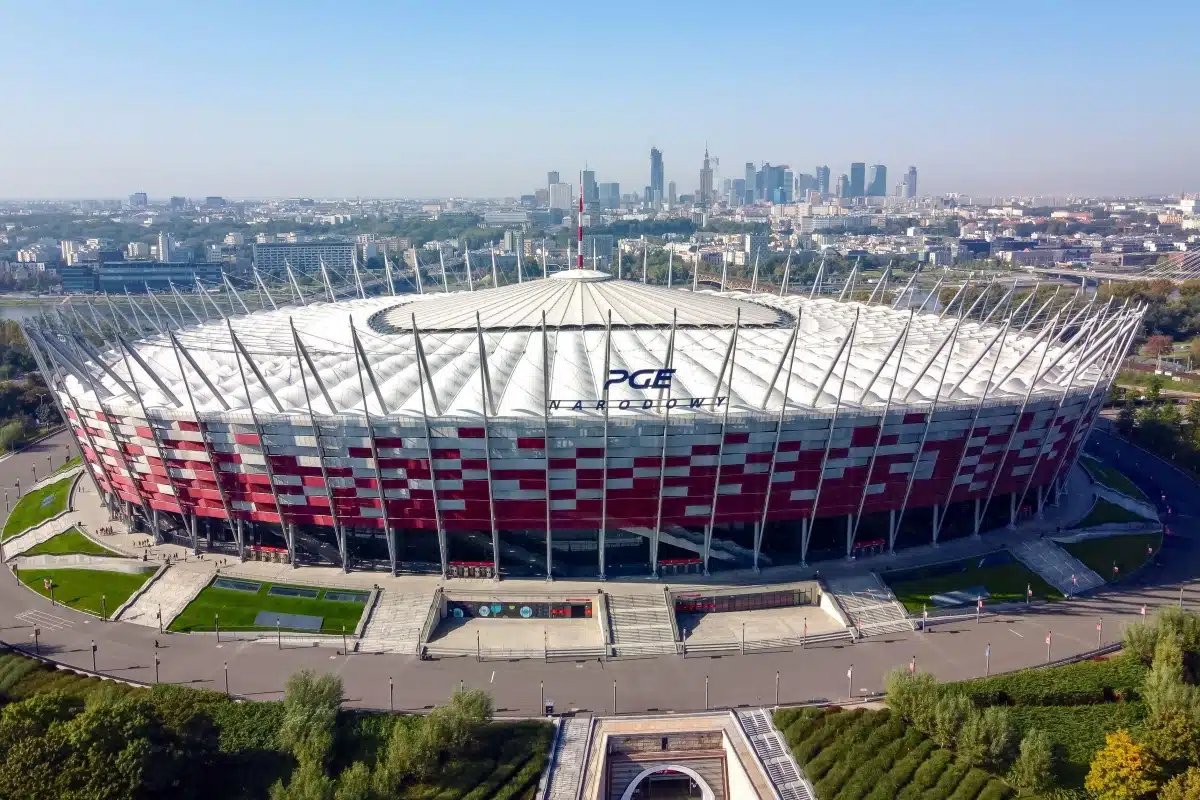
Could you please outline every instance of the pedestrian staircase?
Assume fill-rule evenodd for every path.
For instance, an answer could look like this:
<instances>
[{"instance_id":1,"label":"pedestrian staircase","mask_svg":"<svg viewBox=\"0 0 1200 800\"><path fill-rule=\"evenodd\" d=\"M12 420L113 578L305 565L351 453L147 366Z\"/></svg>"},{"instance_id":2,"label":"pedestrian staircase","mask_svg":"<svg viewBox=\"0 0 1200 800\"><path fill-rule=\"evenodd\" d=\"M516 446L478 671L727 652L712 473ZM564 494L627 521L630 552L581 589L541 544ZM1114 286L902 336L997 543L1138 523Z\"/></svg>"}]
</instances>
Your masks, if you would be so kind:
<instances>
[{"instance_id":1,"label":"pedestrian staircase","mask_svg":"<svg viewBox=\"0 0 1200 800\"><path fill-rule=\"evenodd\" d=\"M435 592L404 594L384 590L379 595L358 645L359 652L419 654L422 630L435 597Z\"/></svg>"},{"instance_id":2,"label":"pedestrian staircase","mask_svg":"<svg viewBox=\"0 0 1200 800\"><path fill-rule=\"evenodd\" d=\"M4 558L8 560L32 548L69 529L75 525L74 516L70 511L42 523L17 536L11 538L3 543Z\"/></svg>"},{"instance_id":3,"label":"pedestrian staircase","mask_svg":"<svg viewBox=\"0 0 1200 800\"><path fill-rule=\"evenodd\" d=\"M1039 538L1021 542L1011 547L1010 551L1019 561L1032 570L1063 594L1068 596L1094 589L1105 584L1104 579L1050 539Z\"/></svg>"},{"instance_id":4,"label":"pedestrian staircase","mask_svg":"<svg viewBox=\"0 0 1200 800\"><path fill-rule=\"evenodd\" d=\"M859 635L864 636L913 631L914 627L905 609L875 573L829 578L824 581L828 593L833 596Z\"/></svg>"},{"instance_id":5,"label":"pedestrian staircase","mask_svg":"<svg viewBox=\"0 0 1200 800\"><path fill-rule=\"evenodd\" d=\"M117 618L121 621L151 627L159 627L159 611L161 610L161 626L166 629L171 623L211 580L214 574L208 571L194 570L176 566L168 566L145 589L134 601L123 609Z\"/></svg>"},{"instance_id":6,"label":"pedestrian staircase","mask_svg":"<svg viewBox=\"0 0 1200 800\"><path fill-rule=\"evenodd\" d=\"M609 620L615 656L632 656L651 655L677 652L674 629L671 620L672 610L667 606L664 595L619 595L607 594Z\"/></svg>"},{"instance_id":7,"label":"pedestrian staircase","mask_svg":"<svg viewBox=\"0 0 1200 800\"><path fill-rule=\"evenodd\" d=\"M817 794L794 760L781 734L774 726L767 709L758 708L754 709L739 709L736 713L737 719L768 775L781 800L815 800Z\"/></svg>"},{"instance_id":8,"label":"pedestrian staircase","mask_svg":"<svg viewBox=\"0 0 1200 800\"><path fill-rule=\"evenodd\" d=\"M541 800L576 800L579 790L587 757L588 742L592 723L591 718L563 717L559 729L555 749L549 771L549 779Z\"/></svg>"}]
</instances>

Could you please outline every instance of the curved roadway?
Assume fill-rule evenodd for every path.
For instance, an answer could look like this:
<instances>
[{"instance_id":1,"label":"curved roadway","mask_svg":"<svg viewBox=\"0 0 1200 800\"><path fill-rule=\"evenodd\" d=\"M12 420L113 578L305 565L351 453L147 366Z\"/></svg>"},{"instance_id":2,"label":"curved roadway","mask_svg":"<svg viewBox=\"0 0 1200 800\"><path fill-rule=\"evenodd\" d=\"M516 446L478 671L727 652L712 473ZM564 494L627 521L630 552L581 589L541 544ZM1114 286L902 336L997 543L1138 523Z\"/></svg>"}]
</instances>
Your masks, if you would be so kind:
<instances>
[{"instance_id":1,"label":"curved roadway","mask_svg":"<svg viewBox=\"0 0 1200 800\"><path fill-rule=\"evenodd\" d=\"M151 628L102 621L50 603L15 581L9 572L0 573L0 640L32 651L33 617L39 618L41 653L84 670L92 667L91 641L97 643L97 669L115 677L153 683L155 652L160 656L160 680L223 691L227 666L230 691L251 699L279 698L288 675L305 667L340 674L351 706L389 708L389 678L394 679L394 708L420 711L444 699L461 682L491 691L501 714L539 714L540 684L557 709L613 713L616 681L616 712L693 711L705 708L707 677L710 708L774 704L777 670L781 703L845 700L851 687L855 696L881 691L883 674L916 658L918 667L948 681L984 675L986 647L991 644L991 673L1044 663L1046 633L1052 631L1052 658L1057 659L1096 648L1099 621L1103 619L1103 642L1118 642L1124 625L1139 618L1140 607L1179 603L1181 583L1197 577L1197 546L1200 541L1200 494L1194 481L1164 462L1099 431L1089 441L1089 450L1119 467L1153 498L1165 493L1173 511L1165 520L1171 531L1156 562L1117 586L1086 598L1035 607L1028 612L939 625L927 631L871 637L856 644L823 645L785 653L686 658L675 656L604 662L477 662L471 657L425 661L404 655L336 654L329 648L278 649L272 644L238 642L217 644L212 636L160 635ZM58 464L68 437L63 433L0 461L0 488L32 482L32 467L42 473L49 452ZM1189 605L1199 598L1185 585L1184 603ZM852 688L846 675L853 664Z\"/></svg>"}]
</instances>

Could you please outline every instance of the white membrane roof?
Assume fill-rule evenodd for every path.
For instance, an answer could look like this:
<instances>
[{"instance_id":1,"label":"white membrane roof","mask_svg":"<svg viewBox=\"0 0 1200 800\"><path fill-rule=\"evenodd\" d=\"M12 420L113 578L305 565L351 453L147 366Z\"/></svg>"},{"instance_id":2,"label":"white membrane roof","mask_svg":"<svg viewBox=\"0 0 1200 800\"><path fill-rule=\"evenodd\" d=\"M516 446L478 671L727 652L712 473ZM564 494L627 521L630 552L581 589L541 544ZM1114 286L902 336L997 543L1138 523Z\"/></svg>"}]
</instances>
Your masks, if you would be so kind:
<instances>
[{"instance_id":1,"label":"white membrane roof","mask_svg":"<svg viewBox=\"0 0 1200 800\"><path fill-rule=\"evenodd\" d=\"M729 397L730 413L778 414L787 388L788 413L830 412L839 402L843 410L906 406L930 403L941 386L940 402L972 406L981 398L1020 402L1040 366L1048 367L1033 394L1059 395L1070 381L1079 348L1060 360L1065 344L1037 344L1034 337L1046 320L1036 320L1026 334L965 320L954 337L955 317L916 314L903 347L896 346L911 314L887 306L790 296L665 289L586 272L575 278L554 278L472 292L368 298L258 312L231 318L232 327L254 362L236 356L226 322L216 319L175 332L208 381L178 358L167 336L150 336L132 344L149 370L114 350L104 354L110 369L140 393L147 407L190 415L190 401L201 413L254 410L261 413L309 413L301 367L288 321L292 322L319 375L319 384L306 363L302 372L316 414L361 414L365 406L373 414L475 417L544 418L548 401L561 401L552 415L600 417L594 401L604 398L606 351L610 370L629 372L664 369L675 316L670 389L638 388L623 380L609 387L609 411L615 415L644 415L643 400L679 399L673 414L716 414L714 406L688 411L685 399ZM109 374L99 377L106 407L139 406ZM86 406L95 408L95 394L72 373L67 387ZM1074 376L1074 388L1086 388L1099 377L1098 361ZM350 336L353 323L371 368L360 372ZM851 354L833 361L858 316ZM739 310L741 321L735 351L726 359ZM485 377L493 400L484 410ZM544 390L544 364L549 369L549 396ZM797 344L788 350L799 315ZM372 376L384 400L383 407L372 388ZM605 331L612 310L611 340ZM174 401L157 384L170 388Z\"/></svg>"}]
</instances>

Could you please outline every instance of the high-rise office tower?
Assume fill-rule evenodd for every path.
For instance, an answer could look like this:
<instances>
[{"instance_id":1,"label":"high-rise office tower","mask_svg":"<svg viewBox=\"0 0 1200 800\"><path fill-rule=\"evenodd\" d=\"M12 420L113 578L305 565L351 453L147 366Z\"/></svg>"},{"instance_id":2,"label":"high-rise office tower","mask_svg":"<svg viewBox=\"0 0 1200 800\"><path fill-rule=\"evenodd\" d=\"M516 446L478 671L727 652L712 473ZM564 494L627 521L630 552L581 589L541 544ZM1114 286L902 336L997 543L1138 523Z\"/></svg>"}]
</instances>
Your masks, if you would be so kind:
<instances>
[{"instance_id":1,"label":"high-rise office tower","mask_svg":"<svg viewBox=\"0 0 1200 800\"><path fill-rule=\"evenodd\" d=\"M550 208L557 209L564 211L573 208L574 196L572 184L557 182L549 186L550 198Z\"/></svg>"},{"instance_id":2,"label":"high-rise office tower","mask_svg":"<svg viewBox=\"0 0 1200 800\"><path fill-rule=\"evenodd\" d=\"M171 240L170 234L165 231L160 231L158 236L157 253L157 258L159 262L171 262L173 253L173 244Z\"/></svg>"},{"instance_id":3,"label":"high-rise office tower","mask_svg":"<svg viewBox=\"0 0 1200 800\"><path fill-rule=\"evenodd\" d=\"M661 203L663 199L665 187L664 180L664 168L662 154L660 150L656 148L652 148L650 152L650 178L651 200L657 203Z\"/></svg>"},{"instance_id":4,"label":"high-rise office tower","mask_svg":"<svg viewBox=\"0 0 1200 800\"><path fill-rule=\"evenodd\" d=\"M731 199L731 203L737 205L741 205L745 203L746 185L746 181L742 178L732 180Z\"/></svg>"},{"instance_id":5,"label":"high-rise office tower","mask_svg":"<svg viewBox=\"0 0 1200 800\"><path fill-rule=\"evenodd\" d=\"M917 197L917 170L915 166L910 166L905 176L904 182L906 199L912 199Z\"/></svg>"},{"instance_id":6,"label":"high-rise office tower","mask_svg":"<svg viewBox=\"0 0 1200 800\"><path fill-rule=\"evenodd\" d=\"M129 204L131 208L144 208L148 206L148 197L146 192L138 192L130 195L129 200Z\"/></svg>"},{"instance_id":7,"label":"high-rise office tower","mask_svg":"<svg viewBox=\"0 0 1200 800\"><path fill-rule=\"evenodd\" d=\"M560 175L558 171L549 171L547 181L547 191L551 198L551 203L549 207L553 208L553 187L556 184L560 183Z\"/></svg>"},{"instance_id":8,"label":"high-rise office tower","mask_svg":"<svg viewBox=\"0 0 1200 800\"><path fill-rule=\"evenodd\" d=\"M849 181L849 197L856 198L865 196L865 162L852 162L850 166Z\"/></svg>"},{"instance_id":9,"label":"high-rise office tower","mask_svg":"<svg viewBox=\"0 0 1200 800\"><path fill-rule=\"evenodd\" d=\"M745 172L744 203L750 205L754 203L756 199L755 191L757 180L757 170L752 162L746 162L745 167Z\"/></svg>"},{"instance_id":10,"label":"high-rise office tower","mask_svg":"<svg viewBox=\"0 0 1200 800\"><path fill-rule=\"evenodd\" d=\"M877 164L870 167L866 189L866 195L873 197L882 197L886 196L886 175L887 171L885 165Z\"/></svg>"},{"instance_id":11,"label":"high-rise office tower","mask_svg":"<svg viewBox=\"0 0 1200 800\"><path fill-rule=\"evenodd\" d=\"M709 153L706 147L701 170L700 169L699 204L704 207L711 205L713 192L713 171L711 166Z\"/></svg>"},{"instance_id":12,"label":"high-rise office tower","mask_svg":"<svg viewBox=\"0 0 1200 800\"><path fill-rule=\"evenodd\" d=\"M852 196L850 193L851 187L851 180L849 176L843 173L838 179L835 188L834 195L839 198L846 198Z\"/></svg>"},{"instance_id":13,"label":"high-rise office tower","mask_svg":"<svg viewBox=\"0 0 1200 800\"><path fill-rule=\"evenodd\" d=\"M599 198L597 184L595 178L595 172L590 170L585 170L582 174L584 201L590 203L598 202Z\"/></svg>"},{"instance_id":14,"label":"high-rise office tower","mask_svg":"<svg viewBox=\"0 0 1200 800\"><path fill-rule=\"evenodd\" d=\"M618 209L620 206L620 190L619 183L615 182L598 184L598 201L602 208L609 209Z\"/></svg>"},{"instance_id":15,"label":"high-rise office tower","mask_svg":"<svg viewBox=\"0 0 1200 800\"><path fill-rule=\"evenodd\" d=\"M675 181L668 182L667 191L667 201L670 207L674 207L678 201L677 186Z\"/></svg>"},{"instance_id":16,"label":"high-rise office tower","mask_svg":"<svg viewBox=\"0 0 1200 800\"><path fill-rule=\"evenodd\" d=\"M817 167L815 171L817 187L815 188L823 195L829 195L831 186L830 179L830 167L822 165Z\"/></svg>"}]
</instances>

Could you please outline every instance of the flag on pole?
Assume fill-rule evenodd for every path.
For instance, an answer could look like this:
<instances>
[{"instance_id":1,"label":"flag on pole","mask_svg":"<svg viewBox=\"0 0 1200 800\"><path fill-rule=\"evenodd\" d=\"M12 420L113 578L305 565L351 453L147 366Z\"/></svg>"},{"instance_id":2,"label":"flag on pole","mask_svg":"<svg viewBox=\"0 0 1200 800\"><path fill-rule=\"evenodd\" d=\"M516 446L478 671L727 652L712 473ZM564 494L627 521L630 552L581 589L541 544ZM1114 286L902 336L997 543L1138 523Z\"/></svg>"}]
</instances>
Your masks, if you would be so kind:
<instances>
[{"instance_id":1,"label":"flag on pole","mask_svg":"<svg viewBox=\"0 0 1200 800\"><path fill-rule=\"evenodd\" d=\"M1051 635L1049 632L1046 637L1045 642L1048 646L1051 642Z\"/></svg>"},{"instance_id":2,"label":"flag on pole","mask_svg":"<svg viewBox=\"0 0 1200 800\"><path fill-rule=\"evenodd\" d=\"M1146 605L1143 605L1140 610L1140 613L1143 618L1145 618L1147 614L1147 609Z\"/></svg>"},{"instance_id":3,"label":"flag on pole","mask_svg":"<svg viewBox=\"0 0 1200 800\"><path fill-rule=\"evenodd\" d=\"M1097 631L1102 631L1102 623L1097 623L1096 627Z\"/></svg>"},{"instance_id":4,"label":"flag on pole","mask_svg":"<svg viewBox=\"0 0 1200 800\"><path fill-rule=\"evenodd\" d=\"M991 657L990 656L990 644L986 646L985 652L985 656Z\"/></svg>"},{"instance_id":5,"label":"flag on pole","mask_svg":"<svg viewBox=\"0 0 1200 800\"><path fill-rule=\"evenodd\" d=\"M980 597L980 599L977 599L977 609L981 610L983 607L983 601Z\"/></svg>"},{"instance_id":6,"label":"flag on pole","mask_svg":"<svg viewBox=\"0 0 1200 800\"><path fill-rule=\"evenodd\" d=\"M852 678L852 667L849 667L847 671L847 677L848 679Z\"/></svg>"}]
</instances>

